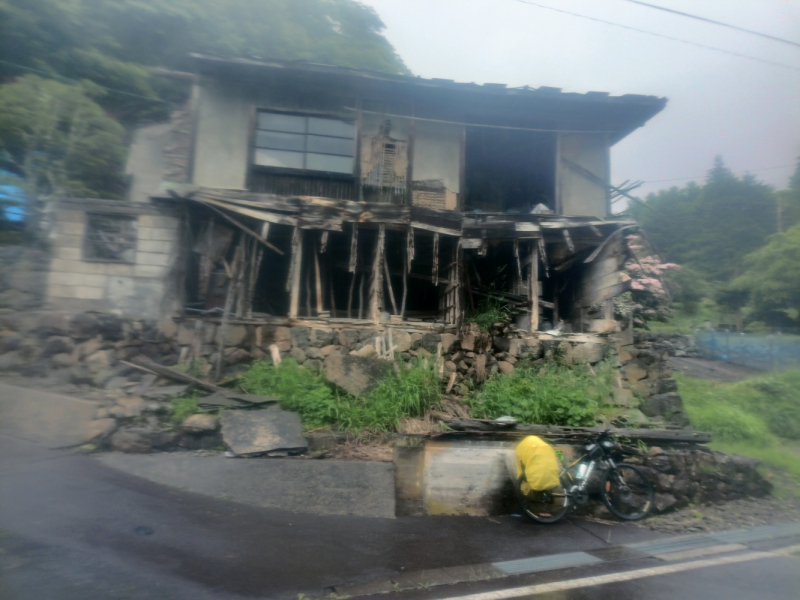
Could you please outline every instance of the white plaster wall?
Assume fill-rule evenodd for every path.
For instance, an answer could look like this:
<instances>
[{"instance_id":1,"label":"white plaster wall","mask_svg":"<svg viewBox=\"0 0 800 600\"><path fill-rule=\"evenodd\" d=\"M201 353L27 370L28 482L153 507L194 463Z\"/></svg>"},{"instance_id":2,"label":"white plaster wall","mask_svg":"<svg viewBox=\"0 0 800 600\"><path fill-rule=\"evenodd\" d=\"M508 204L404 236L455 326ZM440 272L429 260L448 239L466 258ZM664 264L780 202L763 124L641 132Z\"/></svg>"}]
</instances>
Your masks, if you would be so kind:
<instances>
[{"instance_id":1,"label":"white plaster wall","mask_svg":"<svg viewBox=\"0 0 800 600\"><path fill-rule=\"evenodd\" d=\"M148 202L163 180L164 159L163 152L164 148L168 142L172 127L172 123L163 123L140 128L135 130L126 166L126 174L130 174L132 179L129 198L131 202L142 203Z\"/></svg>"},{"instance_id":2,"label":"white plaster wall","mask_svg":"<svg viewBox=\"0 0 800 600\"><path fill-rule=\"evenodd\" d=\"M414 181L432 180L442 180L446 188L452 192L460 193L460 167L461 143L463 132L463 126L450 124L421 121L416 121L414 131L413 165L412 170Z\"/></svg>"},{"instance_id":3,"label":"white plaster wall","mask_svg":"<svg viewBox=\"0 0 800 600\"><path fill-rule=\"evenodd\" d=\"M562 214L569 216L595 216L600 218L607 217L606 189L597 183L593 182L562 160L560 165L559 190ZM592 134L562 134L561 139L559 160L563 157L591 172L602 180L607 182L609 151L604 135Z\"/></svg>"},{"instance_id":4,"label":"white plaster wall","mask_svg":"<svg viewBox=\"0 0 800 600\"><path fill-rule=\"evenodd\" d=\"M215 81L204 81L199 96L198 113L196 129L193 177L193 183L199 186L226 189L245 190L249 151L251 102L248 95L239 89Z\"/></svg>"}]
</instances>

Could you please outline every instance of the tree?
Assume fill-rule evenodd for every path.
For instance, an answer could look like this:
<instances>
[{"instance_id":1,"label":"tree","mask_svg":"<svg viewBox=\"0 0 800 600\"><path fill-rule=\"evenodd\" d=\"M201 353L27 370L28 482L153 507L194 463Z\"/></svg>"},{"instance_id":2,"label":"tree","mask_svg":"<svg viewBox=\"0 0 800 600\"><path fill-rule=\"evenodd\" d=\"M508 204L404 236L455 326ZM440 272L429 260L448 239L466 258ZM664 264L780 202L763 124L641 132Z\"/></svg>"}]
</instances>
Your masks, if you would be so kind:
<instances>
[{"instance_id":1,"label":"tree","mask_svg":"<svg viewBox=\"0 0 800 600\"><path fill-rule=\"evenodd\" d=\"M768 236L777 230L776 208L777 202L772 188L759 182L750 174L738 179L726 166L718 156L703 186L691 184L682 189L676 188L648 196L646 206L631 206L631 212L667 260L689 266L713 280L728 281L742 273L744 257L763 244Z\"/></svg>"},{"instance_id":2,"label":"tree","mask_svg":"<svg viewBox=\"0 0 800 600\"><path fill-rule=\"evenodd\" d=\"M121 125L105 114L103 110L90 96L99 92L92 84L69 85L28 75L15 82L0 86L0 166L22 178L28 191L36 195L66 195L80 197L119 198L123 192L122 166L125 158L125 131Z\"/></svg>"},{"instance_id":3,"label":"tree","mask_svg":"<svg viewBox=\"0 0 800 600\"><path fill-rule=\"evenodd\" d=\"M767 244L747 256L745 260L746 271L732 283L732 287L741 293L748 295L756 316L766 321L774 321L775 313L781 313L796 323L800 320L800 223L783 233L775 234L770 237Z\"/></svg>"},{"instance_id":4,"label":"tree","mask_svg":"<svg viewBox=\"0 0 800 600\"><path fill-rule=\"evenodd\" d=\"M624 274L631 280L631 288L630 297L632 303L630 307L637 322L643 324L648 321L664 321L670 314L670 295L664 284L664 277L668 273L679 269L678 265L661 261L652 251L647 250L641 237L636 235L628 235L626 239L627 246L633 256L626 262Z\"/></svg>"},{"instance_id":5,"label":"tree","mask_svg":"<svg viewBox=\"0 0 800 600\"><path fill-rule=\"evenodd\" d=\"M179 100L186 91L186 86L152 76L150 66L186 70L188 53L199 52L227 56L303 60L397 74L409 72L382 33L384 25L373 9L353 0L113 0L0 0L0 55L9 63L76 80L88 79L99 85L126 92L109 94L98 100L110 113L126 124L162 119L168 114L169 102ZM25 72L9 64L0 64L0 82Z\"/></svg>"}]
</instances>

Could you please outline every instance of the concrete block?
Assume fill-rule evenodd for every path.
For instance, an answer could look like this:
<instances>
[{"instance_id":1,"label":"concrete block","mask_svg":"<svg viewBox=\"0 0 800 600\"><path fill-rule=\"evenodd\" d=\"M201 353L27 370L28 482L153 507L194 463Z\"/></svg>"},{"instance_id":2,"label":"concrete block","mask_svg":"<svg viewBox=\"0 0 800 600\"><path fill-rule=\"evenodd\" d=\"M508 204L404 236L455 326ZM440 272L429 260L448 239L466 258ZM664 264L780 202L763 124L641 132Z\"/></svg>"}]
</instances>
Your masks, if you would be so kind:
<instances>
[{"instance_id":1,"label":"concrete block","mask_svg":"<svg viewBox=\"0 0 800 600\"><path fill-rule=\"evenodd\" d=\"M49 284L47 290L47 296L50 298L75 298L76 290L75 286L70 286L58 284Z\"/></svg>"},{"instance_id":2,"label":"concrete block","mask_svg":"<svg viewBox=\"0 0 800 600\"><path fill-rule=\"evenodd\" d=\"M52 243L54 250L54 254L58 255L58 248L83 248L84 240L82 233L73 235L56 232L54 236L52 236Z\"/></svg>"},{"instance_id":3,"label":"concrete block","mask_svg":"<svg viewBox=\"0 0 800 600\"><path fill-rule=\"evenodd\" d=\"M58 222L56 231L61 234L83 236L85 229L85 224L81 222L80 223L70 222Z\"/></svg>"},{"instance_id":4,"label":"concrete block","mask_svg":"<svg viewBox=\"0 0 800 600\"><path fill-rule=\"evenodd\" d=\"M168 254L173 251L175 244L171 241L144 240L140 240L137 245L137 251L140 252L157 253Z\"/></svg>"},{"instance_id":5,"label":"concrete block","mask_svg":"<svg viewBox=\"0 0 800 600\"><path fill-rule=\"evenodd\" d=\"M163 266L136 264L134 267L134 274L136 277L143 278L162 279L166 275L167 269Z\"/></svg>"},{"instance_id":6,"label":"concrete block","mask_svg":"<svg viewBox=\"0 0 800 600\"><path fill-rule=\"evenodd\" d=\"M83 258L82 253L82 249L77 247L65 247L57 250L57 256L62 259L68 260L79 261Z\"/></svg>"},{"instance_id":7,"label":"concrete block","mask_svg":"<svg viewBox=\"0 0 800 600\"><path fill-rule=\"evenodd\" d=\"M156 215L141 215L138 219L138 224L140 228L156 228L176 230L178 226L178 219L172 217Z\"/></svg>"},{"instance_id":8,"label":"concrete block","mask_svg":"<svg viewBox=\"0 0 800 600\"><path fill-rule=\"evenodd\" d=\"M138 233L138 240L172 241L177 241L179 236L177 232L173 229L149 227L140 227Z\"/></svg>"},{"instance_id":9,"label":"concrete block","mask_svg":"<svg viewBox=\"0 0 800 600\"><path fill-rule=\"evenodd\" d=\"M56 217L57 222L66 222L79 223L84 224L86 219L85 218L85 212L78 210L57 210L55 219Z\"/></svg>"},{"instance_id":10,"label":"concrete block","mask_svg":"<svg viewBox=\"0 0 800 600\"><path fill-rule=\"evenodd\" d=\"M170 265L170 255L168 254L152 253L137 251L136 258L136 264L141 265L160 266L164 267Z\"/></svg>"},{"instance_id":11,"label":"concrete block","mask_svg":"<svg viewBox=\"0 0 800 600\"><path fill-rule=\"evenodd\" d=\"M135 266L131 264L115 263L104 263L104 271L107 275L118 276L133 277L135 274Z\"/></svg>"},{"instance_id":12,"label":"concrete block","mask_svg":"<svg viewBox=\"0 0 800 600\"><path fill-rule=\"evenodd\" d=\"M77 273L71 274L71 284L78 286L92 287L105 288L108 282L108 276L101 274Z\"/></svg>"},{"instance_id":13,"label":"concrete block","mask_svg":"<svg viewBox=\"0 0 800 600\"><path fill-rule=\"evenodd\" d=\"M105 288L82 286L76 286L75 291L75 298L94 300L102 300L105 296Z\"/></svg>"}]
</instances>

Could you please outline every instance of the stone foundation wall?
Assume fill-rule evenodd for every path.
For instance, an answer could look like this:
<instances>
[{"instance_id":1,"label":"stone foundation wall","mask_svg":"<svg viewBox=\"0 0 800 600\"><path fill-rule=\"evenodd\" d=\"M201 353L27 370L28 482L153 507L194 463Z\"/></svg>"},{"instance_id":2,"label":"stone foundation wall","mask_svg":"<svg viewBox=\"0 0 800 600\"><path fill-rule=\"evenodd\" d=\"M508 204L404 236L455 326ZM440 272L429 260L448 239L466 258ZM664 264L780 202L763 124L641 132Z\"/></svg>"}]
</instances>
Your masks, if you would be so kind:
<instances>
[{"instance_id":1,"label":"stone foundation wall","mask_svg":"<svg viewBox=\"0 0 800 600\"><path fill-rule=\"evenodd\" d=\"M504 514L517 510L509 470L514 463L513 452L514 442L471 440L437 441L432 439L423 446L395 448L398 515L463 515L480 516ZM663 513L692 504L712 504L748 497L761 497L769 494L772 485L758 473L759 461L710 451L700 446L685 448L650 448L646 455L626 457L625 462L640 466L655 486L654 513ZM579 510L592 512L598 517L613 518L601 502L591 502ZM582 448L570 446L557 446L563 453L567 462L579 456ZM590 494L597 494L600 476L589 482Z\"/></svg>"}]
</instances>

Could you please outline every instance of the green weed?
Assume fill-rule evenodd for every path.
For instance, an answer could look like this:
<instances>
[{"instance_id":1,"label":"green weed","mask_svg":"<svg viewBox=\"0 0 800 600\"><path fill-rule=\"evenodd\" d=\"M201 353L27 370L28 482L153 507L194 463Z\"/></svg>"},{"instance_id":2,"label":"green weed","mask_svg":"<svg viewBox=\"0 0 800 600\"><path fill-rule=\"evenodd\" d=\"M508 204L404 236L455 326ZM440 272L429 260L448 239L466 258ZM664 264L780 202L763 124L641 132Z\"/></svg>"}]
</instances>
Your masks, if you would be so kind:
<instances>
[{"instance_id":1,"label":"green weed","mask_svg":"<svg viewBox=\"0 0 800 600\"><path fill-rule=\"evenodd\" d=\"M478 303L475 309L467 311L465 318L466 322L477 324L482 331L489 331L495 323L505 323L511 320L513 312L508 303L504 298L494 295L489 295Z\"/></svg>"},{"instance_id":2,"label":"green weed","mask_svg":"<svg viewBox=\"0 0 800 600\"><path fill-rule=\"evenodd\" d=\"M241 380L242 389L249 393L272 396L278 399L282 407L298 413L307 429L331 426L354 432L366 431L377 432L396 430L401 419L408 417L422 416L428 409L438 403L441 395L437 372L418 363L409 369L401 368L384 379L370 393L358 398L334 389L323 377L304 368L288 358L278 368L266 361L255 362Z\"/></svg>"},{"instance_id":3,"label":"green weed","mask_svg":"<svg viewBox=\"0 0 800 600\"><path fill-rule=\"evenodd\" d=\"M200 412L196 399L196 395L192 394L174 399L171 403L171 419L174 423L179 424L189 416L196 413Z\"/></svg>"},{"instance_id":4,"label":"green weed","mask_svg":"<svg viewBox=\"0 0 800 600\"><path fill-rule=\"evenodd\" d=\"M611 392L610 376L606 376L611 367L600 365L594 375L583 366L571 367L551 363L538 372L530 369L519 369L512 375L499 375L488 381L482 390L474 394L469 401L472 408L472 415L478 418L495 418L506 415L517 418L521 423L573 426L593 425L599 406L605 402Z\"/></svg>"}]
</instances>

